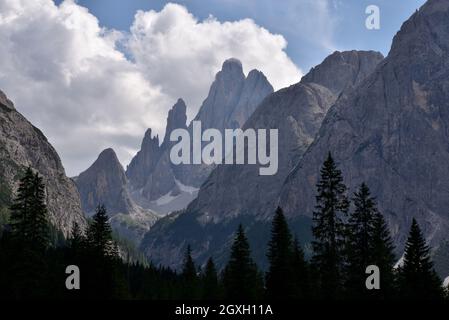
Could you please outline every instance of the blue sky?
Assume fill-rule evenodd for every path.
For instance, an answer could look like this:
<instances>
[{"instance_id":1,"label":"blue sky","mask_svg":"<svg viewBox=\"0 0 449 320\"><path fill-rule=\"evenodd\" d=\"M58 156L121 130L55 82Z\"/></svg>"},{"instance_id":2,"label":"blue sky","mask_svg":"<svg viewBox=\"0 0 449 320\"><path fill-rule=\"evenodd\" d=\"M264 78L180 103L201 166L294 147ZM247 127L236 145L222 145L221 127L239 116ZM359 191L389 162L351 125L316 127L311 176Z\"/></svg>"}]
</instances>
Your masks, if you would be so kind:
<instances>
[{"instance_id":1,"label":"blue sky","mask_svg":"<svg viewBox=\"0 0 449 320\"><path fill-rule=\"evenodd\" d=\"M246 18L251 18L259 25L266 28L273 33L282 34L288 42L287 52L290 57L305 73L313 66L319 63L330 53L331 49L346 50L356 49L361 50L377 50L386 55L389 50L392 38L406 19L426 1L422 0L324 0L328 6L329 15L332 21L328 21L333 48L323 47L318 40L319 34L314 34L312 39L307 31L323 24L322 17L313 17L315 11L306 9L320 0L206 0L183 0L170 2L184 5L199 20L206 19L210 14L222 21L234 21ZM159 11L169 2L160 0L78 0L77 3L88 8L99 20L101 25L110 28L127 31L132 23L137 10L154 10ZM379 5L381 16L381 30L369 30L365 28L365 10L368 5Z\"/></svg>"}]
</instances>

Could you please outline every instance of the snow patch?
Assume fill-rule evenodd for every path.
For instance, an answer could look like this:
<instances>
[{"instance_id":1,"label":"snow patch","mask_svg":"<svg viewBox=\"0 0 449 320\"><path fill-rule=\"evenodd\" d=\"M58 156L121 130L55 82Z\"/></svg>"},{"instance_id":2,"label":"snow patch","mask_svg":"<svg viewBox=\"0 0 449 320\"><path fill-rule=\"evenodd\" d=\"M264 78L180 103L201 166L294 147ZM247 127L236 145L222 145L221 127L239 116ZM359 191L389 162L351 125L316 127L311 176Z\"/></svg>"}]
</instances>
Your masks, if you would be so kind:
<instances>
[{"instance_id":1,"label":"snow patch","mask_svg":"<svg viewBox=\"0 0 449 320\"><path fill-rule=\"evenodd\" d=\"M179 180L175 179L175 182L181 191L184 192L191 194L192 194L199 191L199 188L195 188L195 187L182 184Z\"/></svg>"},{"instance_id":2,"label":"snow patch","mask_svg":"<svg viewBox=\"0 0 449 320\"><path fill-rule=\"evenodd\" d=\"M171 191L166 194L162 196L156 200L155 199L154 203L159 206L167 204L171 202L178 197L176 196L172 196Z\"/></svg>"}]
</instances>

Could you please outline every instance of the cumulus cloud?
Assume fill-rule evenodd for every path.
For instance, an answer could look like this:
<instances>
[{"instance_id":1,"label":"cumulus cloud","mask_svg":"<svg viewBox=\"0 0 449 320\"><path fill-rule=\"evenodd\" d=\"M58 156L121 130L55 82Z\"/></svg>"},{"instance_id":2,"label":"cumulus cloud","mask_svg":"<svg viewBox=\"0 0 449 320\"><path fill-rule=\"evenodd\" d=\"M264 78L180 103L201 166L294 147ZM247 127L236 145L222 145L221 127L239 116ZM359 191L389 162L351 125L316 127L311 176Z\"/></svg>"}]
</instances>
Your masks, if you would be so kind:
<instances>
[{"instance_id":1,"label":"cumulus cloud","mask_svg":"<svg viewBox=\"0 0 449 320\"><path fill-rule=\"evenodd\" d=\"M163 134L167 112L178 97L183 97L188 101L190 118L205 97L211 81L225 59L235 57L242 60L245 70L256 68L263 71L277 89L299 80L301 73L284 52L286 41L282 36L272 34L251 20L244 20L233 22L220 22L212 17L204 21L198 21L181 5L167 4L162 11L138 12L130 31L126 33L101 28L96 17L72 0L67 0L57 7L51 0L0 0L0 87L14 101L16 106L30 121L41 129L56 148L61 157L69 175L74 175L87 168L102 149L111 146L115 149L122 163L126 165L139 147L145 129L151 126L158 134ZM124 45L127 51L125 55L119 48Z\"/></svg>"},{"instance_id":2,"label":"cumulus cloud","mask_svg":"<svg viewBox=\"0 0 449 320\"><path fill-rule=\"evenodd\" d=\"M203 21L198 21L185 7L175 4L167 4L160 12L152 11L145 12L139 11L131 28L131 34L128 47L138 66L144 71L147 78L152 82L160 84L164 92L171 96L179 96L184 98L189 106L190 116L196 113L202 101L206 97L208 88L224 60L231 57L237 58L242 61L245 72L255 68L261 70L267 77L276 90L299 81L301 72L290 59L284 51L287 43L283 36L274 34L259 26L253 20L248 19L232 22L221 22L211 16Z\"/></svg>"}]
</instances>

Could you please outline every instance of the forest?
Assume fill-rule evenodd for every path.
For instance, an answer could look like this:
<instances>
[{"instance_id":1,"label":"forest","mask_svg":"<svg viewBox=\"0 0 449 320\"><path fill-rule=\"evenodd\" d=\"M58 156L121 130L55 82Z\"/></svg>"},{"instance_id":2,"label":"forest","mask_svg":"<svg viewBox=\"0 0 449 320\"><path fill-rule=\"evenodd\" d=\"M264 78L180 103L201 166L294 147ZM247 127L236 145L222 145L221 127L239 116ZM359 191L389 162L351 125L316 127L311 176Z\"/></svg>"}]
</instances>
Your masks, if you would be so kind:
<instances>
[{"instance_id":1,"label":"forest","mask_svg":"<svg viewBox=\"0 0 449 320\"><path fill-rule=\"evenodd\" d=\"M0 300L43 299L70 300L74 299L155 300L231 300L235 301L258 300L425 300L438 301L449 298L447 288L442 288L442 281L435 272L431 258L431 251L415 219L412 221L401 264L395 267L397 257L388 226L366 184L362 184L352 196L348 196L341 173L330 153L321 168L319 181L316 186L316 205L313 213L312 242L313 255L309 260L304 257L303 246L291 232L288 221L281 207L277 208L272 219L271 236L266 249L269 265L267 271L262 271L253 260L244 225L240 225L236 231L226 265L219 269L212 256L204 266L197 266L193 258L195 248L186 246L182 270L174 270L168 267L154 265L149 261L129 259L114 239L106 208L100 204L85 230L75 223L69 237L65 239L52 227L48 219L45 201L45 187L43 178L29 167L21 179L10 210L10 218L0 234ZM66 286L66 267L76 265L80 271L80 288L69 290ZM377 266L380 276L378 289L368 289L366 285L366 268L371 265Z\"/></svg>"}]
</instances>

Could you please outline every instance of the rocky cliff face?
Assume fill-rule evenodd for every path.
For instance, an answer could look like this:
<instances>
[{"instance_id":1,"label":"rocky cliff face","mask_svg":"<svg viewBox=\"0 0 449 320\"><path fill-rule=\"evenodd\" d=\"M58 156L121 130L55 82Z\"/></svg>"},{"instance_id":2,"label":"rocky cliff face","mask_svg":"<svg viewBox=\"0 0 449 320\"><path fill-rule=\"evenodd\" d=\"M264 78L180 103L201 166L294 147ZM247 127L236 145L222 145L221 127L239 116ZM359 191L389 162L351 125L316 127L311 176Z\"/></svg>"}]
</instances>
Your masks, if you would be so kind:
<instances>
[{"instance_id":1,"label":"rocky cliff face","mask_svg":"<svg viewBox=\"0 0 449 320\"><path fill-rule=\"evenodd\" d=\"M83 211L89 215L93 215L98 205L104 204L110 216L120 213L128 212L132 210L132 204L126 187L127 181L125 173L113 149L109 148L101 152L96 161L85 171L80 174L76 180L77 186L80 194Z\"/></svg>"},{"instance_id":2,"label":"rocky cliff face","mask_svg":"<svg viewBox=\"0 0 449 320\"><path fill-rule=\"evenodd\" d=\"M240 128L253 112L261 101L269 94L273 92L273 88L261 71L251 70L246 78L243 72L242 65L239 60L230 58L223 63L222 70L218 72L207 96L194 120L201 121L202 129L212 128L220 130L222 133L225 129Z\"/></svg>"},{"instance_id":3,"label":"rocky cliff face","mask_svg":"<svg viewBox=\"0 0 449 320\"><path fill-rule=\"evenodd\" d=\"M153 171L158 162L162 152L159 144L159 140L158 136L152 137L151 129L148 129L145 133L141 146L140 150L132 160L127 168L126 174L132 186L137 189L141 188L145 185L148 174Z\"/></svg>"},{"instance_id":4,"label":"rocky cliff face","mask_svg":"<svg viewBox=\"0 0 449 320\"><path fill-rule=\"evenodd\" d=\"M430 0L405 23L394 39L390 53L371 76L364 80L356 90L340 99L329 111L315 141L303 157L285 183L280 201L289 216L312 214L314 203L314 193L320 167L327 153L331 151L342 171L351 192L363 181L369 185L382 211L388 220L400 251L403 245L413 217L417 219L428 237L436 244L447 235L448 226L449 186L449 151L447 143L449 134L449 2L445 0Z\"/></svg>"},{"instance_id":5,"label":"rocky cliff face","mask_svg":"<svg viewBox=\"0 0 449 320\"><path fill-rule=\"evenodd\" d=\"M257 110L244 125L244 129L278 129L279 134L278 143L278 153L279 163L278 172L272 176L262 176L258 174L259 165L220 165L213 171L200 190L197 198L187 211L207 213L208 219L212 219L216 222L230 216L245 214L270 217L281 187L287 175L312 142L329 108L341 92L355 86L372 71L384 57L378 52L352 51L348 52L335 52L314 68L297 84L274 93L264 100ZM325 87L328 83L330 88Z\"/></svg>"},{"instance_id":6,"label":"rocky cliff face","mask_svg":"<svg viewBox=\"0 0 449 320\"><path fill-rule=\"evenodd\" d=\"M256 232L256 228L267 229L267 222L273 214L279 193L286 177L313 141L328 110L343 90L349 91L368 75L383 58L381 54L374 52L336 52L315 68L299 83L274 93L266 97L242 128L259 129L279 129L278 149L279 163L278 172L272 176L262 176L258 174L259 165L220 165L215 168L201 187L197 198L188 207L185 212L179 215L175 222L158 227L146 235L143 246L149 256L156 261L166 263L174 263L179 256L169 261L166 252L170 252L174 255L182 250L185 243L195 244L199 259L207 259L207 255L221 255L226 241L232 238L233 229L223 226L235 224L235 221L244 219L249 227L248 232ZM185 236L181 243L178 234L182 224L176 222L181 221L190 226L195 225L200 231ZM260 242L256 243L257 248L265 247L265 243ZM217 241L217 228L222 236L221 240ZM215 247L210 244L214 241L218 242ZM322 84L329 84L329 89Z\"/></svg>"},{"instance_id":7,"label":"rocky cliff face","mask_svg":"<svg viewBox=\"0 0 449 320\"><path fill-rule=\"evenodd\" d=\"M162 213L183 209L196 197L197 189L206 179L215 166L209 165L172 165L169 156L171 146L175 143L169 141L170 132L178 128L187 129L192 134L192 125L186 126L186 105L181 98L172 108L168 114L166 131L163 143L157 149L153 141L152 147L144 150L145 140L142 145L142 149L132 161L127 170L127 175L130 180L131 192L134 199L141 205ZM226 129L240 128L264 98L274 90L262 72L255 70L250 71L246 78L243 72L242 65L237 59L228 59L223 64L222 69L218 72L207 96L194 120L201 121L202 130L214 128L222 132ZM151 165L142 166L142 158L151 159Z\"/></svg>"},{"instance_id":8,"label":"rocky cliff face","mask_svg":"<svg viewBox=\"0 0 449 320\"><path fill-rule=\"evenodd\" d=\"M79 191L83 210L87 215L92 216L95 212L98 205L104 205L107 211L112 227L122 236L138 244L143 237L144 233L148 231L158 218L156 214L150 210L144 209L134 202L129 193L128 181L125 172L116 155L113 149L109 148L102 151L95 162L85 171L80 174L76 179L76 184ZM143 143L144 148L148 148L152 146L151 131ZM150 163L144 154L140 156L139 161L146 165Z\"/></svg>"},{"instance_id":9,"label":"rocky cliff face","mask_svg":"<svg viewBox=\"0 0 449 320\"><path fill-rule=\"evenodd\" d=\"M71 230L74 221L83 226L87 223L81 209L79 194L73 181L67 177L58 155L41 131L35 127L20 114L14 107L13 103L0 90L0 206L8 206L18 185L21 174L29 165L43 176L46 186L47 202L50 221L67 236Z\"/></svg>"},{"instance_id":10,"label":"rocky cliff face","mask_svg":"<svg viewBox=\"0 0 449 320\"><path fill-rule=\"evenodd\" d=\"M310 72L301 79L301 83L315 83L324 86L337 96L345 90L353 88L362 82L376 67L383 58L382 53L371 51L358 51L354 50L342 52L337 51L329 56L319 65L311 69Z\"/></svg>"}]
</instances>

